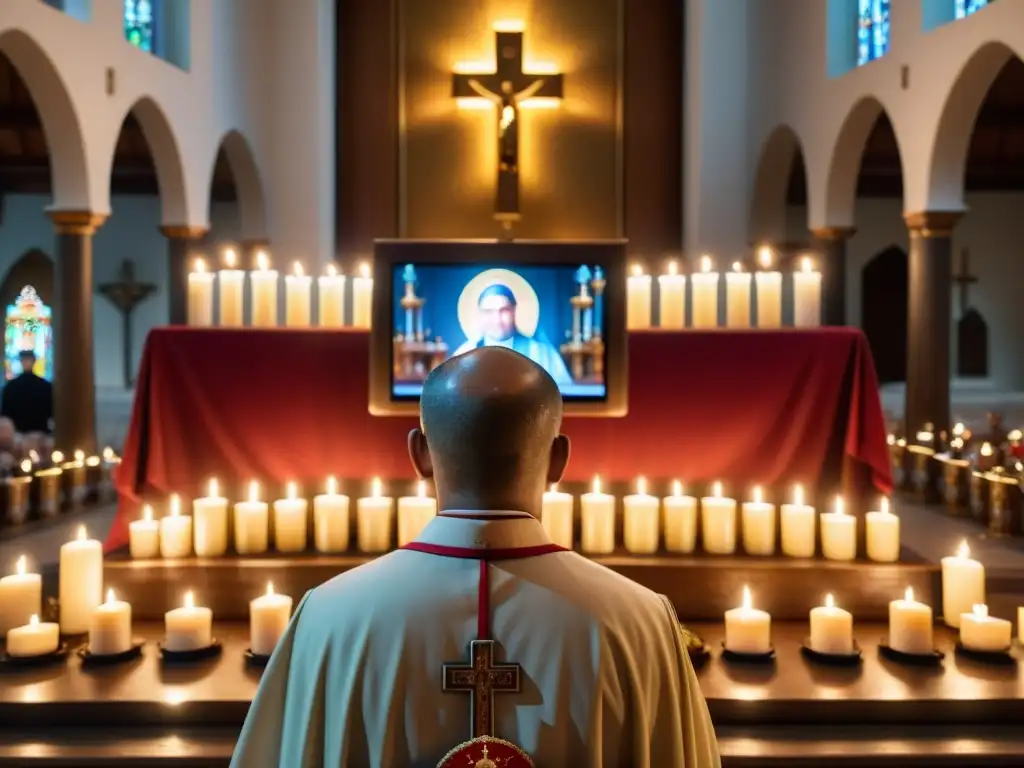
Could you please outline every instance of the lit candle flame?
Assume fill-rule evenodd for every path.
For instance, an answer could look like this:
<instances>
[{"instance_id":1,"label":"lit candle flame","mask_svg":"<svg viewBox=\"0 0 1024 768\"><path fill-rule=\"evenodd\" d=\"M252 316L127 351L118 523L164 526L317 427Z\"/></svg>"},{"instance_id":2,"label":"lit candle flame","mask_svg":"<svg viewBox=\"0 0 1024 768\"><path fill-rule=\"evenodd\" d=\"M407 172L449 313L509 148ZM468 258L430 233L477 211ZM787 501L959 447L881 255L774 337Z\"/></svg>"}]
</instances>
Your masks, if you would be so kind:
<instances>
[{"instance_id":1,"label":"lit candle flame","mask_svg":"<svg viewBox=\"0 0 1024 768\"><path fill-rule=\"evenodd\" d=\"M882 514L890 514L890 503L888 497L882 497L880 504L880 509Z\"/></svg>"},{"instance_id":2,"label":"lit candle flame","mask_svg":"<svg viewBox=\"0 0 1024 768\"><path fill-rule=\"evenodd\" d=\"M304 276L304 268L300 262L296 261L293 266L293 274L298 277Z\"/></svg>"},{"instance_id":3,"label":"lit candle flame","mask_svg":"<svg viewBox=\"0 0 1024 768\"><path fill-rule=\"evenodd\" d=\"M103 460L109 462L115 460L115 454L112 448L108 447L105 447L102 452L102 456Z\"/></svg>"},{"instance_id":4,"label":"lit candle flame","mask_svg":"<svg viewBox=\"0 0 1024 768\"><path fill-rule=\"evenodd\" d=\"M972 606L972 611L973 615L977 618L987 618L989 614L988 606L984 604L976 604Z\"/></svg>"},{"instance_id":5,"label":"lit candle flame","mask_svg":"<svg viewBox=\"0 0 1024 768\"><path fill-rule=\"evenodd\" d=\"M32 471L32 462L27 459L22 461L20 467L22 472L27 474Z\"/></svg>"},{"instance_id":6,"label":"lit candle flame","mask_svg":"<svg viewBox=\"0 0 1024 768\"><path fill-rule=\"evenodd\" d=\"M601 480L599 476L595 476L593 480L592 487L592 493L596 495L602 493L601 486Z\"/></svg>"},{"instance_id":7,"label":"lit candle flame","mask_svg":"<svg viewBox=\"0 0 1024 768\"><path fill-rule=\"evenodd\" d=\"M229 269L234 269L237 264L237 256L235 250L232 248L228 248L224 250L223 259L225 266Z\"/></svg>"},{"instance_id":8,"label":"lit candle flame","mask_svg":"<svg viewBox=\"0 0 1024 768\"><path fill-rule=\"evenodd\" d=\"M204 259L200 258L197 258L194 263L194 269L195 273L200 274L205 274L207 271L207 267Z\"/></svg>"},{"instance_id":9,"label":"lit candle flame","mask_svg":"<svg viewBox=\"0 0 1024 768\"><path fill-rule=\"evenodd\" d=\"M63 463L65 459L63 452L59 451L53 451L51 454L51 461L54 465L58 465Z\"/></svg>"},{"instance_id":10,"label":"lit candle flame","mask_svg":"<svg viewBox=\"0 0 1024 768\"><path fill-rule=\"evenodd\" d=\"M87 528L83 525L79 525L76 532L76 539L79 541L86 541L88 538Z\"/></svg>"},{"instance_id":11,"label":"lit candle flame","mask_svg":"<svg viewBox=\"0 0 1024 768\"><path fill-rule=\"evenodd\" d=\"M371 484L371 498L382 498L382 480L378 477L373 477Z\"/></svg>"},{"instance_id":12,"label":"lit candle flame","mask_svg":"<svg viewBox=\"0 0 1024 768\"><path fill-rule=\"evenodd\" d=\"M421 499L427 498L427 486L425 481L421 479L417 483L417 497Z\"/></svg>"},{"instance_id":13,"label":"lit candle flame","mask_svg":"<svg viewBox=\"0 0 1024 768\"><path fill-rule=\"evenodd\" d=\"M26 574L27 570L27 561L25 555L21 555L18 559L16 563L16 567L15 571L17 575L21 576Z\"/></svg>"},{"instance_id":14,"label":"lit candle flame","mask_svg":"<svg viewBox=\"0 0 1024 768\"><path fill-rule=\"evenodd\" d=\"M113 588L108 588L106 595L106 604L108 605L112 604L116 602L116 597Z\"/></svg>"},{"instance_id":15,"label":"lit candle flame","mask_svg":"<svg viewBox=\"0 0 1024 768\"><path fill-rule=\"evenodd\" d=\"M332 277L336 277L338 274L338 270L335 264L329 263L326 268L326 272L327 276Z\"/></svg>"},{"instance_id":16,"label":"lit candle flame","mask_svg":"<svg viewBox=\"0 0 1024 768\"><path fill-rule=\"evenodd\" d=\"M893 433L889 433L887 436L887 444L890 445L895 445L896 443L896 437Z\"/></svg>"},{"instance_id":17,"label":"lit candle flame","mask_svg":"<svg viewBox=\"0 0 1024 768\"><path fill-rule=\"evenodd\" d=\"M965 425L962 423L958 423L954 425L952 432L954 436L960 436L964 433L965 429Z\"/></svg>"},{"instance_id":18,"label":"lit candle flame","mask_svg":"<svg viewBox=\"0 0 1024 768\"><path fill-rule=\"evenodd\" d=\"M956 437L950 442L951 447L958 450L964 448L964 440L960 437Z\"/></svg>"},{"instance_id":19,"label":"lit candle flame","mask_svg":"<svg viewBox=\"0 0 1024 768\"><path fill-rule=\"evenodd\" d=\"M969 558L971 553L970 548L966 539L961 541L961 542L957 550L956 556L964 559Z\"/></svg>"},{"instance_id":20,"label":"lit candle flame","mask_svg":"<svg viewBox=\"0 0 1024 768\"><path fill-rule=\"evenodd\" d=\"M553 494L558 492L558 484L556 483L551 483L549 489L549 493Z\"/></svg>"},{"instance_id":21,"label":"lit candle flame","mask_svg":"<svg viewBox=\"0 0 1024 768\"><path fill-rule=\"evenodd\" d=\"M29 451L29 458L32 463L38 463L40 459L39 454L33 449Z\"/></svg>"},{"instance_id":22,"label":"lit candle flame","mask_svg":"<svg viewBox=\"0 0 1024 768\"><path fill-rule=\"evenodd\" d=\"M189 591L185 594L183 602L183 606L190 609L195 607L195 600L194 595L192 591Z\"/></svg>"},{"instance_id":23,"label":"lit candle flame","mask_svg":"<svg viewBox=\"0 0 1024 768\"><path fill-rule=\"evenodd\" d=\"M80 450L75 450L73 454L74 460L77 463L82 463L85 459L85 455L84 451Z\"/></svg>"},{"instance_id":24,"label":"lit candle flame","mask_svg":"<svg viewBox=\"0 0 1024 768\"><path fill-rule=\"evenodd\" d=\"M216 478L210 478L208 486L208 498L219 498L219 486L218 482Z\"/></svg>"},{"instance_id":25,"label":"lit candle flame","mask_svg":"<svg viewBox=\"0 0 1024 768\"><path fill-rule=\"evenodd\" d=\"M647 485L645 477L641 476L636 479L636 491L638 495L647 495Z\"/></svg>"},{"instance_id":26,"label":"lit candle flame","mask_svg":"<svg viewBox=\"0 0 1024 768\"><path fill-rule=\"evenodd\" d=\"M763 502L762 494L762 490L760 486L755 486L752 493L753 501L754 503L759 504Z\"/></svg>"},{"instance_id":27,"label":"lit candle flame","mask_svg":"<svg viewBox=\"0 0 1024 768\"><path fill-rule=\"evenodd\" d=\"M643 267L639 264L634 263L631 267L631 272L632 276L637 277L643 276L644 272Z\"/></svg>"},{"instance_id":28,"label":"lit candle flame","mask_svg":"<svg viewBox=\"0 0 1024 768\"><path fill-rule=\"evenodd\" d=\"M369 279L371 276L371 269L369 263L364 261L360 263L359 267L359 271L360 275L363 279Z\"/></svg>"},{"instance_id":29,"label":"lit candle flame","mask_svg":"<svg viewBox=\"0 0 1024 768\"><path fill-rule=\"evenodd\" d=\"M805 503L804 498L804 490L801 484L795 484L793 492L793 502L794 506L804 506Z\"/></svg>"},{"instance_id":30,"label":"lit candle flame","mask_svg":"<svg viewBox=\"0 0 1024 768\"><path fill-rule=\"evenodd\" d=\"M845 515L845 505L842 496L837 496L835 501L835 505L834 510L836 515Z\"/></svg>"},{"instance_id":31,"label":"lit candle flame","mask_svg":"<svg viewBox=\"0 0 1024 768\"><path fill-rule=\"evenodd\" d=\"M30 616L29 625L32 626L38 626L40 622L38 615L34 614Z\"/></svg>"},{"instance_id":32,"label":"lit candle flame","mask_svg":"<svg viewBox=\"0 0 1024 768\"><path fill-rule=\"evenodd\" d=\"M181 515L181 501L178 494L172 494L169 500L170 512L170 516L177 517Z\"/></svg>"},{"instance_id":33,"label":"lit candle flame","mask_svg":"<svg viewBox=\"0 0 1024 768\"><path fill-rule=\"evenodd\" d=\"M297 484L293 481L287 482L286 493L286 498L289 500L293 500L297 499Z\"/></svg>"},{"instance_id":34,"label":"lit candle flame","mask_svg":"<svg viewBox=\"0 0 1024 768\"><path fill-rule=\"evenodd\" d=\"M993 449L990 443L986 442L981 445L980 454L987 457L993 455Z\"/></svg>"},{"instance_id":35,"label":"lit candle flame","mask_svg":"<svg viewBox=\"0 0 1024 768\"><path fill-rule=\"evenodd\" d=\"M906 587L905 594L904 598L905 602L914 602L915 600L914 591L912 587Z\"/></svg>"},{"instance_id":36,"label":"lit candle flame","mask_svg":"<svg viewBox=\"0 0 1024 768\"><path fill-rule=\"evenodd\" d=\"M678 263L674 260L668 261L667 270L668 275L674 276L678 274Z\"/></svg>"},{"instance_id":37,"label":"lit candle flame","mask_svg":"<svg viewBox=\"0 0 1024 768\"><path fill-rule=\"evenodd\" d=\"M683 495L683 486L680 480L674 480L672 486L672 496L679 497Z\"/></svg>"},{"instance_id":38,"label":"lit candle flame","mask_svg":"<svg viewBox=\"0 0 1024 768\"><path fill-rule=\"evenodd\" d=\"M148 521L153 521L153 511L152 507L147 503L143 508L143 520Z\"/></svg>"},{"instance_id":39,"label":"lit candle flame","mask_svg":"<svg viewBox=\"0 0 1024 768\"><path fill-rule=\"evenodd\" d=\"M741 261L735 261L732 265L732 270L737 273L741 273L743 271Z\"/></svg>"},{"instance_id":40,"label":"lit candle flame","mask_svg":"<svg viewBox=\"0 0 1024 768\"><path fill-rule=\"evenodd\" d=\"M722 483L717 481L712 485L712 496L715 498L722 498Z\"/></svg>"},{"instance_id":41,"label":"lit candle flame","mask_svg":"<svg viewBox=\"0 0 1024 768\"><path fill-rule=\"evenodd\" d=\"M758 260L761 267L766 270L770 268L772 264L772 249L768 246L760 246L758 253Z\"/></svg>"},{"instance_id":42,"label":"lit candle flame","mask_svg":"<svg viewBox=\"0 0 1024 768\"><path fill-rule=\"evenodd\" d=\"M712 268L712 263L710 257L705 255L701 257L700 264L702 273L710 273Z\"/></svg>"},{"instance_id":43,"label":"lit candle flame","mask_svg":"<svg viewBox=\"0 0 1024 768\"><path fill-rule=\"evenodd\" d=\"M801 271L806 274L813 272L813 265L811 260L808 256L801 259Z\"/></svg>"},{"instance_id":44,"label":"lit candle flame","mask_svg":"<svg viewBox=\"0 0 1024 768\"><path fill-rule=\"evenodd\" d=\"M743 589L742 600L742 609L752 609L752 596L750 591L749 586L745 585Z\"/></svg>"},{"instance_id":45,"label":"lit candle flame","mask_svg":"<svg viewBox=\"0 0 1024 768\"><path fill-rule=\"evenodd\" d=\"M268 271L270 266L269 259L265 251L259 250L256 255L256 259L257 269L262 272Z\"/></svg>"},{"instance_id":46,"label":"lit candle flame","mask_svg":"<svg viewBox=\"0 0 1024 768\"><path fill-rule=\"evenodd\" d=\"M260 487L257 481L254 480L249 482L248 495L248 500L250 503L255 502L259 502L260 498Z\"/></svg>"},{"instance_id":47,"label":"lit candle flame","mask_svg":"<svg viewBox=\"0 0 1024 768\"><path fill-rule=\"evenodd\" d=\"M834 597L832 593L828 593L825 598L825 607L830 608L835 608L835 601Z\"/></svg>"},{"instance_id":48,"label":"lit candle flame","mask_svg":"<svg viewBox=\"0 0 1024 768\"><path fill-rule=\"evenodd\" d=\"M274 587L272 582L267 582L266 594L267 596L271 596L275 594Z\"/></svg>"},{"instance_id":49,"label":"lit candle flame","mask_svg":"<svg viewBox=\"0 0 1024 768\"><path fill-rule=\"evenodd\" d=\"M338 482L335 476L332 475L327 477L326 484L326 494L330 496L337 495Z\"/></svg>"}]
</instances>

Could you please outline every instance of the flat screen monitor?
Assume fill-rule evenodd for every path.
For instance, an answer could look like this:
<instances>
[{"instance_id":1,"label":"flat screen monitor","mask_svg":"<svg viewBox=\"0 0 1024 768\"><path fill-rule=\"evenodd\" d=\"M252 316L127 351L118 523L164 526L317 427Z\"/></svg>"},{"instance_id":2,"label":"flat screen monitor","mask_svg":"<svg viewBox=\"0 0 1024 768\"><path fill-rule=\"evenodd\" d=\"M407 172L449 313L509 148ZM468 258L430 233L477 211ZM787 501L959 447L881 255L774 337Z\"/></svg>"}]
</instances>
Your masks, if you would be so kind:
<instances>
[{"instance_id":1,"label":"flat screen monitor","mask_svg":"<svg viewBox=\"0 0 1024 768\"><path fill-rule=\"evenodd\" d=\"M539 364L556 380L568 414L610 416L625 415L627 394L625 314L624 307L625 241L574 242L424 241L390 240L375 243L370 409L375 415L415 414L426 376L444 360L482 346L499 346L517 351Z\"/></svg>"}]
</instances>

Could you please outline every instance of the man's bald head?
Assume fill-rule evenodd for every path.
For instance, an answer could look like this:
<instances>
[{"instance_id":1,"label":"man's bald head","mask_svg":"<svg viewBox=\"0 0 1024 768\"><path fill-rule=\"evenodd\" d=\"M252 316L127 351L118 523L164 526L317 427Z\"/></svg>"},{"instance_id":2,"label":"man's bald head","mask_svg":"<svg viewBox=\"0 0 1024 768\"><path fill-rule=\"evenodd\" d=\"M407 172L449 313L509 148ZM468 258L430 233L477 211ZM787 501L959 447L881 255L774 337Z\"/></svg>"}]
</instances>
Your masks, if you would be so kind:
<instances>
[{"instance_id":1,"label":"man's bald head","mask_svg":"<svg viewBox=\"0 0 1024 768\"><path fill-rule=\"evenodd\" d=\"M568 441L559 435L562 413L562 397L553 379L543 368L521 354L501 347L482 347L445 361L428 375L421 398L421 430L410 435L410 452L421 474L434 476L442 506L448 500L457 505L471 505L475 509L522 509L533 513L547 484L558 480L568 457Z\"/></svg>"}]
</instances>

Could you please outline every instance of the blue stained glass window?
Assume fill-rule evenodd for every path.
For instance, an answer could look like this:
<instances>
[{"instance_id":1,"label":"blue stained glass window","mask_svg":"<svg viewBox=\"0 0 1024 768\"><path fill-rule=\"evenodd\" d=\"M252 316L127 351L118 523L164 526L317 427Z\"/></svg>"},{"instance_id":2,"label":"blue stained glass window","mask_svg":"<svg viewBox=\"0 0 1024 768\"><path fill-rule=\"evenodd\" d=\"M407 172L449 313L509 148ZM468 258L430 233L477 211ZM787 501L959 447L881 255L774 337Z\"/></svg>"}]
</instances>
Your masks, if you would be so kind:
<instances>
[{"instance_id":1,"label":"blue stained glass window","mask_svg":"<svg viewBox=\"0 0 1024 768\"><path fill-rule=\"evenodd\" d=\"M858 9L858 53L857 62L859 66L879 58L888 52L890 45L890 0L859 0Z\"/></svg>"},{"instance_id":2,"label":"blue stained glass window","mask_svg":"<svg viewBox=\"0 0 1024 768\"><path fill-rule=\"evenodd\" d=\"M155 52L156 26L155 21L157 0L124 0L124 34L129 43L143 51L151 53Z\"/></svg>"},{"instance_id":3,"label":"blue stained glass window","mask_svg":"<svg viewBox=\"0 0 1024 768\"><path fill-rule=\"evenodd\" d=\"M973 14L983 8L988 4L989 0L955 0L955 19L961 19Z\"/></svg>"}]
</instances>

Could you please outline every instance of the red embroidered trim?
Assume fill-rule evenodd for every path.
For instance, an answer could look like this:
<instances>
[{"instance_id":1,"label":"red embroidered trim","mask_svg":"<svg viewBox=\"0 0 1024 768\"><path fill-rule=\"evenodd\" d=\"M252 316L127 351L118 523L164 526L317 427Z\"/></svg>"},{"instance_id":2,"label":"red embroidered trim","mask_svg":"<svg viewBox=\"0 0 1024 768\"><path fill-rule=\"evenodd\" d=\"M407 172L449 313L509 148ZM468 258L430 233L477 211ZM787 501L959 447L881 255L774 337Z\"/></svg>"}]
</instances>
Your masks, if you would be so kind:
<instances>
[{"instance_id":1,"label":"red embroidered trim","mask_svg":"<svg viewBox=\"0 0 1024 768\"><path fill-rule=\"evenodd\" d=\"M471 559L485 561L492 561L535 557L547 554L569 551L567 549L556 544L552 543L524 547L493 549L462 547L457 547L414 541L405 545L402 549L421 552L426 554L463 559Z\"/></svg>"}]
</instances>

